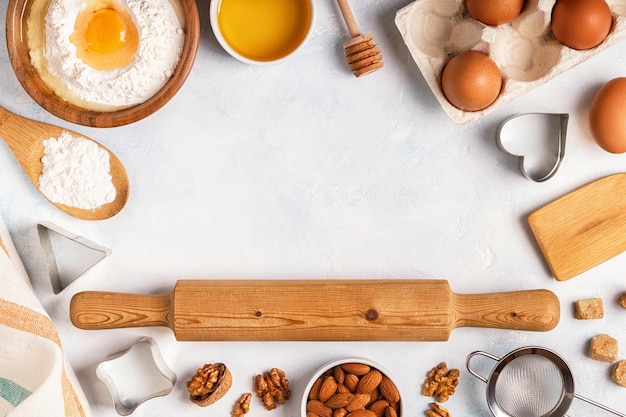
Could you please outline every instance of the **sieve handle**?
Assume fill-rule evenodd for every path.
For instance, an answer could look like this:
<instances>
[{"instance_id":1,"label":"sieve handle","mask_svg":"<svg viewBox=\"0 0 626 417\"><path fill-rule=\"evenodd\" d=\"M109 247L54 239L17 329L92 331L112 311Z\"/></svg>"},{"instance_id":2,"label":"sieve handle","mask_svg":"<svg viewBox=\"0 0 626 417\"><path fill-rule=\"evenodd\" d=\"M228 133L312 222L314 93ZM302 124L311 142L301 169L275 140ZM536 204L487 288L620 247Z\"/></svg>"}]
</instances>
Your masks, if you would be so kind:
<instances>
[{"instance_id":1,"label":"sieve handle","mask_svg":"<svg viewBox=\"0 0 626 417\"><path fill-rule=\"evenodd\" d=\"M497 362L501 359L498 357L483 351L476 351L469 354L466 360L466 366L469 372L474 376L483 382L487 383L487 379L471 368L470 361L476 356L483 356L488 358Z\"/></svg>"},{"instance_id":2,"label":"sieve handle","mask_svg":"<svg viewBox=\"0 0 626 417\"><path fill-rule=\"evenodd\" d=\"M595 406L603 410L618 416L622 417L626 417L626 415L622 413L612 409L604 405L582 396L574 393L574 397L587 403Z\"/></svg>"}]
</instances>

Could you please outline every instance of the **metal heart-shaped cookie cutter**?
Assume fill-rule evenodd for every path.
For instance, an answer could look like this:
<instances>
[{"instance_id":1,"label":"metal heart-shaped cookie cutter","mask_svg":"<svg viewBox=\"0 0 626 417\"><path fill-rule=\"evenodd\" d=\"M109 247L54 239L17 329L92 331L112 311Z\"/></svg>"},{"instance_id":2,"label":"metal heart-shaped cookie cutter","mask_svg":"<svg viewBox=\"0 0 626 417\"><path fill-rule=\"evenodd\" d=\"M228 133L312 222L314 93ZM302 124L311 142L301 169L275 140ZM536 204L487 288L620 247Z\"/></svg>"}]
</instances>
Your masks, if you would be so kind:
<instances>
[{"instance_id":1,"label":"metal heart-shaped cookie cutter","mask_svg":"<svg viewBox=\"0 0 626 417\"><path fill-rule=\"evenodd\" d=\"M503 151L518 158L519 169L525 177L536 182L542 182L551 178L557 171L563 159L565 150L567 127L569 114L545 113L525 113L513 116L503 121L497 129L496 136L498 147Z\"/></svg>"}]
</instances>

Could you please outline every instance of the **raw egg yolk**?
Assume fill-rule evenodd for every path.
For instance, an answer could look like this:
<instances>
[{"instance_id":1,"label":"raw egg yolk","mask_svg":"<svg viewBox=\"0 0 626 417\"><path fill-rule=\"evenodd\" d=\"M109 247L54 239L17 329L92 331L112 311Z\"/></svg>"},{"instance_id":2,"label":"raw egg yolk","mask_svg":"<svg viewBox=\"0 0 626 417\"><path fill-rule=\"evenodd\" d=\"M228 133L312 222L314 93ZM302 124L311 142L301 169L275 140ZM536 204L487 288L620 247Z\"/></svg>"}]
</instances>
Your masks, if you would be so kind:
<instances>
[{"instance_id":1,"label":"raw egg yolk","mask_svg":"<svg viewBox=\"0 0 626 417\"><path fill-rule=\"evenodd\" d=\"M75 22L74 31L70 37L70 41L76 46L76 54L79 59L96 70L110 70L124 67L132 62L138 46L138 35L136 27L127 11L110 1L99 1L95 0L88 3L79 13Z\"/></svg>"}]
</instances>

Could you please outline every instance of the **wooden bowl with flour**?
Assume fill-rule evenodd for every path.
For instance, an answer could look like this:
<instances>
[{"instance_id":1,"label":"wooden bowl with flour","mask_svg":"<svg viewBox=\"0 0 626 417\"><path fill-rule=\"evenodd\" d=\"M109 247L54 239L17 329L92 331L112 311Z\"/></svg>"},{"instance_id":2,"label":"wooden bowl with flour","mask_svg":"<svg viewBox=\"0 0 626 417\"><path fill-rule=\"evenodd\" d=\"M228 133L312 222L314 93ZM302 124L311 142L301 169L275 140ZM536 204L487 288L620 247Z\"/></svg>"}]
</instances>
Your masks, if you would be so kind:
<instances>
[{"instance_id":1,"label":"wooden bowl with flour","mask_svg":"<svg viewBox=\"0 0 626 417\"><path fill-rule=\"evenodd\" d=\"M199 38L199 16L195 0L163 0L162 7L169 6L168 15L170 26L153 24L153 16L141 16L143 10L156 7L155 0L146 0L138 2L111 2L110 8L89 8L95 1L87 1L87 10L81 18L80 0L9 0L6 17L6 33L9 58L17 79L32 99L53 115L70 122L91 127L114 127L129 124L147 117L163 107L180 89L190 73L197 53ZM123 50L120 38L126 36L125 43L131 36L135 29L135 49L126 54L132 62L118 62L111 51ZM50 21L54 22L58 42L49 40ZM169 61L164 60L163 44L170 48ZM116 32L116 37L101 37ZM127 22L132 28L124 26L124 14Z\"/></svg>"}]
</instances>

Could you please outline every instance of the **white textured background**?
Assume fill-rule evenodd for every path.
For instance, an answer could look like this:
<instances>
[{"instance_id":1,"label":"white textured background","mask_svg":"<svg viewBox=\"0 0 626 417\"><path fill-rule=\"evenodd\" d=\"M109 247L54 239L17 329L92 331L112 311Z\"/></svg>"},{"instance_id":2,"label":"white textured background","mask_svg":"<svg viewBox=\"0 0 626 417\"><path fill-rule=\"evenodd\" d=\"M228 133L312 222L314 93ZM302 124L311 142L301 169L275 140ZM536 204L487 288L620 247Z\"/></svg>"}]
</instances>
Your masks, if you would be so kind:
<instances>
[{"instance_id":1,"label":"white textured background","mask_svg":"<svg viewBox=\"0 0 626 417\"><path fill-rule=\"evenodd\" d=\"M254 400L251 416L299 416L300 398L309 377L325 362L347 356L362 356L378 362L394 375L404 396L407 417L422 415L430 400L419 393L426 372L441 360L463 371L457 394L445 404L455 416L489 416L483 384L465 372L465 356L475 349L502 355L523 345L542 345L560 352L572 366L579 393L626 411L626 391L609 380L610 366L586 357L587 341L598 333L608 333L626 345L625 311L616 305L615 298L626 289L624 255L567 282L553 280L525 222L529 212L590 181L624 170L626 157L604 153L591 139L586 116L591 99L600 86L613 77L626 75L626 44L617 45L472 124L455 126L445 115L408 52L394 23L395 13L410 1L352 1L353 10L363 32L371 32L383 50L385 69L357 80L346 68L341 45L348 35L335 2L317 1L317 22L312 39L298 55L284 64L265 67L246 66L227 55L217 44L208 21L208 0L197 3L202 19L201 40L195 66L182 91L157 114L129 126L110 129L92 129L67 123L46 113L27 96L10 69L4 39L0 48L0 105L21 115L67 127L100 141L124 161L131 181L131 196L125 209L112 219L94 223L71 218L49 204L30 182L6 146L0 146L0 213L9 227L41 299L58 326L66 351L87 392L95 417L116 416L106 389L94 376L97 363L143 336L154 337L179 380L172 394L141 405L133 416L226 416L241 393L251 390L252 377L274 366L285 370L292 383L293 398L287 405L268 413ZM548 288L561 297L562 321L552 332L538 333L457 328L448 342L415 343L188 343L176 342L168 329L134 329L88 332L73 329L67 316L70 297L80 290L106 290L146 293L169 291L179 278L373 278L444 278L459 293ZM494 135L499 122L519 112L564 112L570 114L566 155L559 173L547 183L536 184L520 176L516 160L498 150ZM113 253L66 291L54 297L45 274L34 225L46 220L112 249ZM234 386L225 398L207 410L187 402L184 383L203 362L224 362L233 370ZM607 311L604 320L581 322L573 319L573 300L602 296ZM594 416L603 414L576 401L570 416ZM7 1L0 0L0 16L3 20Z\"/></svg>"}]
</instances>

